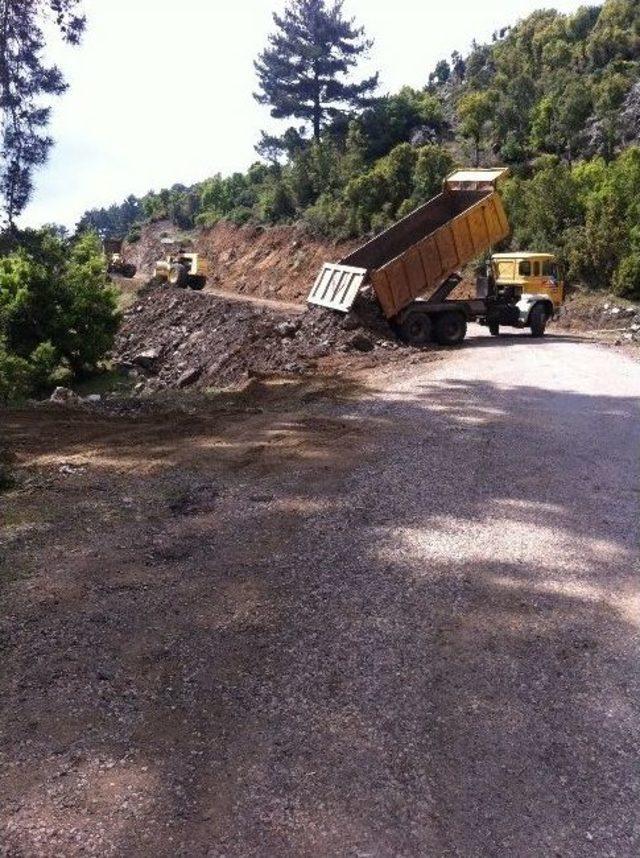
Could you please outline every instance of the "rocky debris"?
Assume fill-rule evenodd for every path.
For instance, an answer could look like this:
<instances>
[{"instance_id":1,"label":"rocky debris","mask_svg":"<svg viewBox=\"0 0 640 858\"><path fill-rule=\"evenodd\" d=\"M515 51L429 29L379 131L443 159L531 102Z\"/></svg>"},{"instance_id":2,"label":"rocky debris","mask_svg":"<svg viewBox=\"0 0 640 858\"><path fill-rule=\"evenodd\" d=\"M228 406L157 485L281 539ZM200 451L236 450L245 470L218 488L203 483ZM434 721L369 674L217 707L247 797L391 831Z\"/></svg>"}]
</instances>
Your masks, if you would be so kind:
<instances>
[{"instance_id":1,"label":"rocky debris","mask_svg":"<svg viewBox=\"0 0 640 858\"><path fill-rule=\"evenodd\" d=\"M195 367L185 371L179 378L177 382L177 386L182 389L191 386L198 380L202 373L202 367Z\"/></svg>"},{"instance_id":2,"label":"rocky debris","mask_svg":"<svg viewBox=\"0 0 640 858\"><path fill-rule=\"evenodd\" d=\"M290 338L295 336L300 327L297 323L290 321L285 321L276 326L276 331L278 335L284 338Z\"/></svg>"},{"instance_id":3,"label":"rocky debris","mask_svg":"<svg viewBox=\"0 0 640 858\"><path fill-rule=\"evenodd\" d=\"M76 403L80 401L80 397L73 391L65 387L59 386L55 388L50 397L51 402L59 404L65 404Z\"/></svg>"},{"instance_id":4,"label":"rocky debris","mask_svg":"<svg viewBox=\"0 0 640 858\"><path fill-rule=\"evenodd\" d=\"M309 372L314 370L319 360L334 354L365 353L390 355L389 345L398 341L371 294L360 295L349 316L312 306L300 314L252 302L245 302L200 292L156 288L148 291L137 305L128 311L116 340L113 356L114 363L126 372L144 371L146 379L136 385L136 393L150 392L167 388L217 388L237 385L254 376Z\"/></svg>"},{"instance_id":5,"label":"rocky debris","mask_svg":"<svg viewBox=\"0 0 640 858\"><path fill-rule=\"evenodd\" d=\"M349 343L350 348L363 352L369 352L373 350L375 346L371 339L362 333L356 333L351 339Z\"/></svg>"},{"instance_id":6,"label":"rocky debris","mask_svg":"<svg viewBox=\"0 0 640 858\"><path fill-rule=\"evenodd\" d=\"M640 306L636 303L601 294L584 292L577 292L569 297L558 320L558 325L563 328L580 331L592 331L603 330L620 331L627 328L631 334L636 330L635 326L640 327Z\"/></svg>"},{"instance_id":7,"label":"rocky debris","mask_svg":"<svg viewBox=\"0 0 640 858\"><path fill-rule=\"evenodd\" d=\"M131 362L135 365L149 371L153 371L161 353L159 349L147 349L140 352L133 357ZM139 312L138 307L135 312Z\"/></svg>"}]
</instances>

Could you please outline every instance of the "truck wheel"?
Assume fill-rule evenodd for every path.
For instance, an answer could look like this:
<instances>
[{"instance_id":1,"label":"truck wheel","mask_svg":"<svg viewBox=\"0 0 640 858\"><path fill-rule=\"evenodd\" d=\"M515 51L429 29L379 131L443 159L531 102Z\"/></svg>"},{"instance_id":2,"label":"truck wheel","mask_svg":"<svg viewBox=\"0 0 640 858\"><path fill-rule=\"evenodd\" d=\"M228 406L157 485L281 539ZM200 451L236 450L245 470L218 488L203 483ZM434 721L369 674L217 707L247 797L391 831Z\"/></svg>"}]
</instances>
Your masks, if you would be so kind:
<instances>
[{"instance_id":1,"label":"truck wheel","mask_svg":"<svg viewBox=\"0 0 640 858\"><path fill-rule=\"evenodd\" d=\"M535 304L530 313L529 322L532 337L537 338L544 336L547 322L547 315L546 310L543 304Z\"/></svg>"},{"instance_id":2,"label":"truck wheel","mask_svg":"<svg viewBox=\"0 0 640 858\"><path fill-rule=\"evenodd\" d=\"M168 281L171 286L182 288L186 287L188 280L188 276L186 268L184 265L178 263L171 266L168 276Z\"/></svg>"},{"instance_id":3,"label":"truck wheel","mask_svg":"<svg viewBox=\"0 0 640 858\"><path fill-rule=\"evenodd\" d=\"M198 291L202 290L204 288L206 281L206 277L199 275L191 275L188 279L188 285L190 289Z\"/></svg>"},{"instance_id":4,"label":"truck wheel","mask_svg":"<svg viewBox=\"0 0 640 858\"><path fill-rule=\"evenodd\" d=\"M493 323L489 323L489 331L491 335L495 337L499 336L500 330L499 331L500 328L499 323L495 322L491 322Z\"/></svg>"},{"instance_id":5,"label":"truck wheel","mask_svg":"<svg viewBox=\"0 0 640 858\"><path fill-rule=\"evenodd\" d=\"M450 311L441 314L438 318L436 324L436 339L439 344L447 346L452 346L460 344L465 338L467 330L467 324L466 319L461 312Z\"/></svg>"},{"instance_id":6,"label":"truck wheel","mask_svg":"<svg viewBox=\"0 0 640 858\"><path fill-rule=\"evenodd\" d=\"M431 319L426 313L415 311L407 314L400 326L400 332L404 341L412 345L419 346L425 345L431 341L432 329Z\"/></svg>"}]
</instances>

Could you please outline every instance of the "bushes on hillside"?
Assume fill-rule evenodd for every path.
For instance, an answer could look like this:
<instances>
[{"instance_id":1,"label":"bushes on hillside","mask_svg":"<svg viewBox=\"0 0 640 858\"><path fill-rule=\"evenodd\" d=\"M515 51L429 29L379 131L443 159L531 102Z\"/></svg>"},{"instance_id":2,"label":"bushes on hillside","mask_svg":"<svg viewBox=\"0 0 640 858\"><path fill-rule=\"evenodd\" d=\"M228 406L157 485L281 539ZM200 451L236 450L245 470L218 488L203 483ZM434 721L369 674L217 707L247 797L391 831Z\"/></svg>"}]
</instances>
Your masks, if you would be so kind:
<instances>
[{"instance_id":1,"label":"bushes on hillside","mask_svg":"<svg viewBox=\"0 0 640 858\"><path fill-rule=\"evenodd\" d=\"M24 232L17 248L0 260L0 401L7 402L44 391L56 381L76 378L94 369L110 347L118 324L115 294L109 286L100 241L95 233L85 233L71 243L52 231Z\"/></svg>"},{"instance_id":2,"label":"bushes on hillside","mask_svg":"<svg viewBox=\"0 0 640 858\"><path fill-rule=\"evenodd\" d=\"M533 174L526 178L514 178L505 184L504 197L513 231L513 246L558 253L571 280L583 283L593 289L614 289L618 294L633 298L640 298L640 149L632 147L609 163L598 159L573 166L550 155L536 163Z\"/></svg>"}]
</instances>

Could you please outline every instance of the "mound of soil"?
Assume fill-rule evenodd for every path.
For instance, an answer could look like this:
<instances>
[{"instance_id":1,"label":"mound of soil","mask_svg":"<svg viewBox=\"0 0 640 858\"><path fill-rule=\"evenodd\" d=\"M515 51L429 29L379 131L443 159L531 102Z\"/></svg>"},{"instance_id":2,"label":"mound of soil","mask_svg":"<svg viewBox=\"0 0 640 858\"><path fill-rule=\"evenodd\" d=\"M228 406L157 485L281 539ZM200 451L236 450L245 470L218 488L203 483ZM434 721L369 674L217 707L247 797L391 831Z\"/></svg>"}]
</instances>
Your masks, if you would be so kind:
<instances>
[{"instance_id":1,"label":"mound of soil","mask_svg":"<svg viewBox=\"0 0 640 858\"><path fill-rule=\"evenodd\" d=\"M567 299L557 322L558 326L567 330L584 331L621 331L628 330L632 332L637 331L640 324L640 305L621 298L600 293L592 293L576 291Z\"/></svg>"},{"instance_id":2,"label":"mound of soil","mask_svg":"<svg viewBox=\"0 0 640 858\"><path fill-rule=\"evenodd\" d=\"M190 234L181 233L169 220L143 226L140 241L124 247L125 258L136 265L140 276L150 279L156 261L166 255L167 247L163 241L170 240L189 245L206 259L209 265L208 288L223 288L227 291L289 301L305 300L316 277L324 262L340 260L361 242L339 243L314 238L299 228L291 226L279 226L267 228L260 226L239 227L227 222L220 222L213 228L197 230Z\"/></svg>"},{"instance_id":3,"label":"mound of soil","mask_svg":"<svg viewBox=\"0 0 640 858\"><path fill-rule=\"evenodd\" d=\"M124 370L138 374L147 389L176 388L219 388L241 384L251 377L263 375L298 374L313 371L322 359L334 355L367 355L381 360L400 347L376 303L365 295L361 296L348 316L317 308L293 312L255 302L163 287L150 287L126 313L113 353L114 362Z\"/></svg>"}]
</instances>

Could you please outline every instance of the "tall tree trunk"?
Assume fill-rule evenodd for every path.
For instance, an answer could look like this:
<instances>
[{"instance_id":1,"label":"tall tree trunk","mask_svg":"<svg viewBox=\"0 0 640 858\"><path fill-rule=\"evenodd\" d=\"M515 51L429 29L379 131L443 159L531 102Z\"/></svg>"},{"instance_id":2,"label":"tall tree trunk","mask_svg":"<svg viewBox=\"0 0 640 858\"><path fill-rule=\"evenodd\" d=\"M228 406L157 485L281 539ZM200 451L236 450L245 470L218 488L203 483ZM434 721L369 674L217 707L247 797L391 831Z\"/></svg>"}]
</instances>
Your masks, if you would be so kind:
<instances>
[{"instance_id":1,"label":"tall tree trunk","mask_svg":"<svg viewBox=\"0 0 640 858\"><path fill-rule=\"evenodd\" d=\"M321 133L321 121L322 117L321 96L321 86L318 69L314 66L314 109L313 122L314 138L316 142L319 142Z\"/></svg>"}]
</instances>

